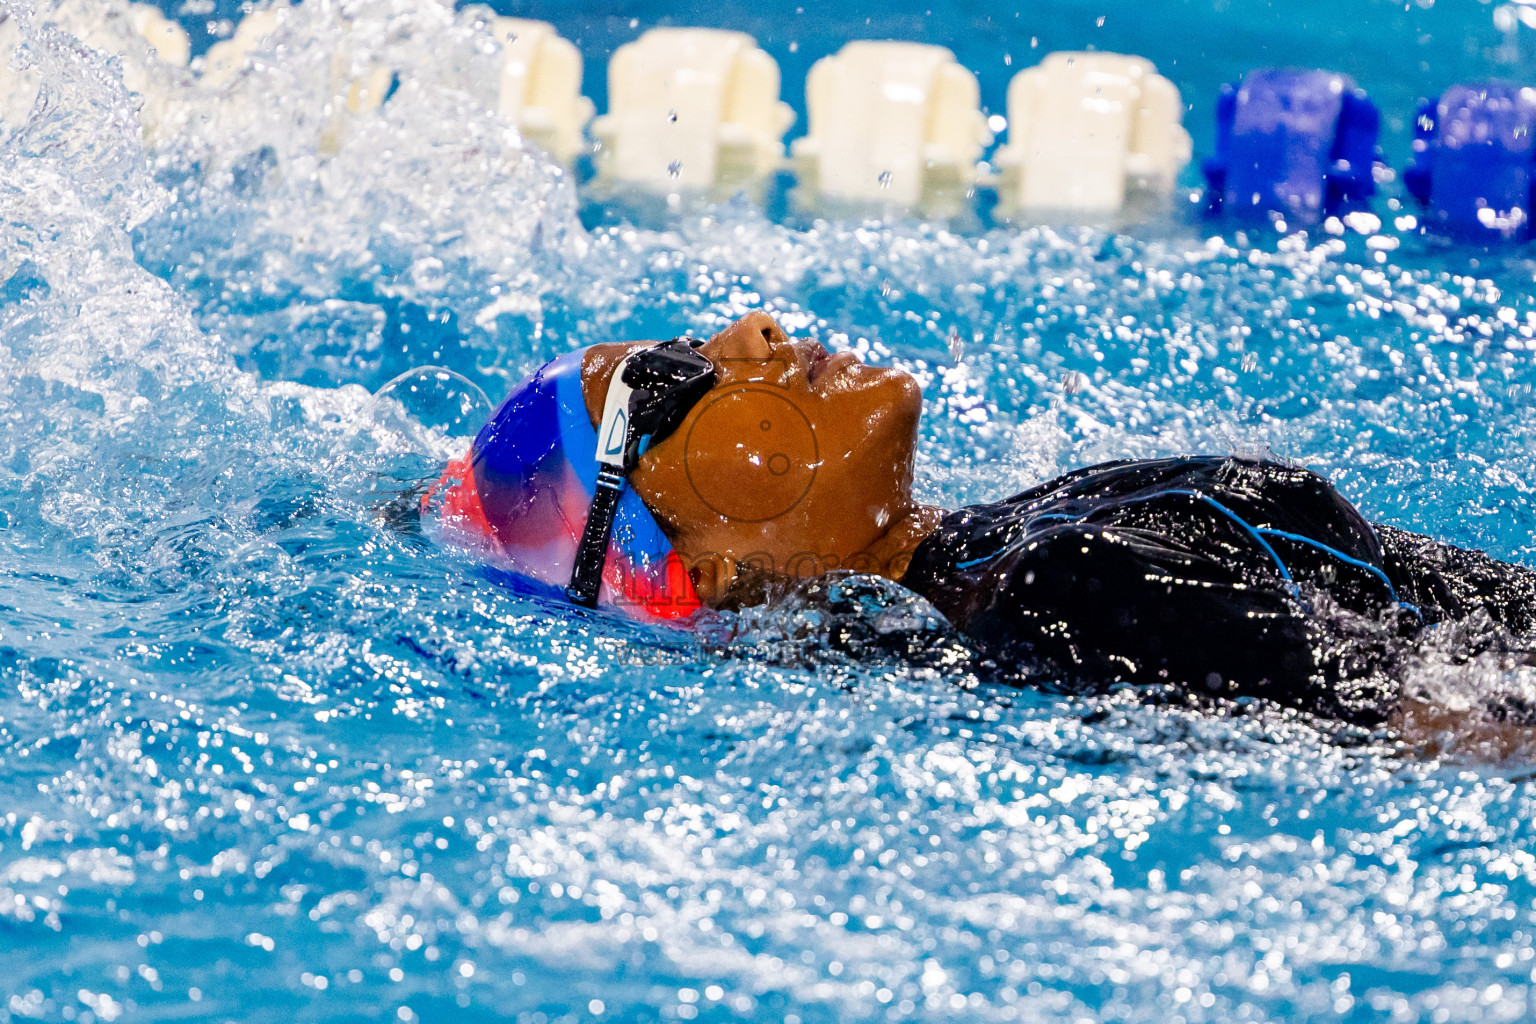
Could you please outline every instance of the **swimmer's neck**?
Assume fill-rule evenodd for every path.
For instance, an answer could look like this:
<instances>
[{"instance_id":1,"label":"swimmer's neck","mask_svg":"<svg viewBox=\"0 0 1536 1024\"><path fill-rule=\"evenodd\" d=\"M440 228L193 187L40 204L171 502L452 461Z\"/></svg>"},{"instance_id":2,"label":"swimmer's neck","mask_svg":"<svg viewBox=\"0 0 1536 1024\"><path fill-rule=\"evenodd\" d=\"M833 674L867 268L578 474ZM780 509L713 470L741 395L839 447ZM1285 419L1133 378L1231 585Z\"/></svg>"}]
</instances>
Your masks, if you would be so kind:
<instances>
[{"instance_id":1,"label":"swimmer's neck","mask_svg":"<svg viewBox=\"0 0 1536 1024\"><path fill-rule=\"evenodd\" d=\"M918 546L938 528L946 510L937 507L913 503L906 511L897 517L882 535L866 549L866 555L873 559L874 564L880 566L879 574L900 583Z\"/></svg>"}]
</instances>

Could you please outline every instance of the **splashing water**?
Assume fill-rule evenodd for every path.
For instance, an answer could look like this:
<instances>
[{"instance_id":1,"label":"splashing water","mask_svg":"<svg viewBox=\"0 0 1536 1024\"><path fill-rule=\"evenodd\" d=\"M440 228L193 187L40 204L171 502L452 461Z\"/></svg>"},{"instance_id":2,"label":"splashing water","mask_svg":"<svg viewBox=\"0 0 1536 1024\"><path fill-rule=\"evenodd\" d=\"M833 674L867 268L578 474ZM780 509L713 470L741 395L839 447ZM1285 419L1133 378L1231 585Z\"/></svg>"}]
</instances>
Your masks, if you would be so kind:
<instances>
[{"instance_id":1,"label":"splashing water","mask_svg":"<svg viewBox=\"0 0 1536 1024\"><path fill-rule=\"evenodd\" d=\"M0 131L0 560L0 779L0 1013L19 1019L460 1019L467 1012L521 1020L1516 1020L1530 1015L1536 789L1517 769L1401 757L1391 743L1243 705L1213 716L1113 699L1087 703L979 686L922 605L858 580L695 636L658 633L533 602L485 580L461 554L426 542L390 511L465 438L490 401L550 354L600 340L707 332L760 305L794 331L913 371L925 386L921 496L951 505L998 496L1087 461L1197 451L1269 452L1319 467L1376 518L1531 561L1536 318L1527 259L1483 255L1476 270L1410 238L1389 252L1349 240L1202 238L1172 223L1138 238L1043 228L971 236L909 223L779 225L736 203L684 214L660 229L582 230L571 180L492 114L496 49L477 13L430 5L310 1L288 9L257 60L219 89L132 51L112 61L11 6L39 99ZM1424 659L1412 682L1448 702L1527 683L1528 666ZM344 82L375 65L395 69L399 86L378 109L342 114L332 75L339 51ZM937 654L908 660L905 635Z\"/></svg>"}]
</instances>

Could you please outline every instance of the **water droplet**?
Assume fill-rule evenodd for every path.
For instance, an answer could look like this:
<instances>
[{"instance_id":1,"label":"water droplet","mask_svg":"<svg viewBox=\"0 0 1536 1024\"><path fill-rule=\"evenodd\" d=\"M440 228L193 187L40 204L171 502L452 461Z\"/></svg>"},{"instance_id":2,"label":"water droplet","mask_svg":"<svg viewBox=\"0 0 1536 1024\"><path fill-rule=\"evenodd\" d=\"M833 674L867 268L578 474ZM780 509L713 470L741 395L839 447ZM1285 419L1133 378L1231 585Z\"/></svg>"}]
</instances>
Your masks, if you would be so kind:
<instances>
[{"instance_id":1,"label":"water droplet","mask_svg":"<svg viewBox=\"0 0 1536 1024\"><path fill-rule=\"evenodd\" d=\"M673 179L677 179L680 175L682 168L682 162L679 160L673 160L668 166L668 173Z\"/></svg>"},{"instance_id":2,"label":"water droplet","mask_svg":"<svg viewBox=\"0 0 1536 1024\"><path fill-rule=\"evenodd\" d=\"M892 172L887 170L881 172L878 178L879 185L883 189L888 188L893 178Z\"/></svg>"},{"instance_id":3,"label":"water droplet","mask_svg":"<svg viewBox=\"0 0 1536 1024\"><path fill-rule=\"evenodd\" d=\"M957 328L951 326L948 336L948 347L951 358L955 363L959 363L963 358L965 350L965 345Z\"/></svg>"}]
</instances>

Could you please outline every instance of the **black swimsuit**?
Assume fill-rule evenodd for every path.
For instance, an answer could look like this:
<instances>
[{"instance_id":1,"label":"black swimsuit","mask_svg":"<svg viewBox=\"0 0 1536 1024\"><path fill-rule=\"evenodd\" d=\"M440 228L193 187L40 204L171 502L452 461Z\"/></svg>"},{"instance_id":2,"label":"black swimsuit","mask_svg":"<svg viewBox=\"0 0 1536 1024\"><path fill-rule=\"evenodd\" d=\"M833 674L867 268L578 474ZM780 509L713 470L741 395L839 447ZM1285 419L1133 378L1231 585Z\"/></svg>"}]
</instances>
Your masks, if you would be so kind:
<instances>
[{"instance_id":1,"label":"black swimsuit","mask_svg":"<svg viewBox=\"0 0 1536 1024\"><path fill-rule=\"evenodd\" d=\"M1502 636L1536 634L1536 572L1365 520L1328 482L1310 471L1269 462L1214 457L1111 463L1068 474L1003 501L956 510L918 547L902 583L929 600L1006 672L1077 689L1116 683L1163 683L1226 696L1251 696L1365 724L1381 722L1397 705L1397 684L1391 664L1404 639L1441 620L1478 618Z\"/></svg>"}]
</instances>

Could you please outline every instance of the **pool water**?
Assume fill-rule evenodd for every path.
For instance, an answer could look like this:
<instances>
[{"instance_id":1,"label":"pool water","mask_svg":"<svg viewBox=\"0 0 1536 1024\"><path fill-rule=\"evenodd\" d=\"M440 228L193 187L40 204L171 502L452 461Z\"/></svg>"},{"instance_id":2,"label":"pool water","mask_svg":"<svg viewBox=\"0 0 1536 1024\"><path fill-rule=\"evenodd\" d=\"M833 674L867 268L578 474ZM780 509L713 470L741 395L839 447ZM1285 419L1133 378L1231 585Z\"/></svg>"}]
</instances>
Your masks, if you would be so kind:
<instances>
[{"instance_id":1,"label":"pool water","mask_svg":"<svg viewBox=\"0 0 1536 1024\"><path fill-rule=\"evenodd\" d=\"M489 54L471 16L424 4L310 2L263 65L220 95L150 69L142 112L120 83L122 67L51 32L27 32L47 100L20 130L0 129L0 875L0 1020L1002 1021L1516 1021L1536 1014L1536 779L1526 762L1414 758L1391 740L1247 706L1219 714L997 689L928 660L849 654L824 607L759 611L688 636L567 613L495 585L467 558L412 531L400 498L463 446L492 399L549 355L598 340L708 332L761 305L794 331L916 373L925 389L919 496L951 506L998 496L1095 460L1195 452L1271 453L1323 471L1372 517L1536 565L1536 266L1525 246L1490 252L1446 247L1394 227L1395 184L1377 201L1378 235L1246 236L1178 214L1122 235L1095 228L959 230L898 220L782 222L741 201L597 230L571 177L519 142L485 106ZM852 35L896 35L951 44L998 110L1007 75L1046 50L1093 45L1147 54L1184 89L1198 153L1208 149L1214 88L1254 63L1319 63L1354 74L1384 106L1388 157L1401 166L1413 101L1459 77L1523 74L1523 41L1500 35L1484 3L1056 3L1007 12L933 1L861 15L781 4L711 4L708 22L753 30L782 62L793 102L808 64ZM324 77L343 19L403 76L395 96L320 153ZM1456 706L1536 685L1531 668L1490 658L1455 664L1431 654L1404 668L1407 685ZM635 2L593 12L525 6L582 41L600 108L602 61L669 9ZM900 595L853 594L837 614L865 629ZM237 8L188 2L170 11L197 30Z\"/></svg>"}]
</instances>

